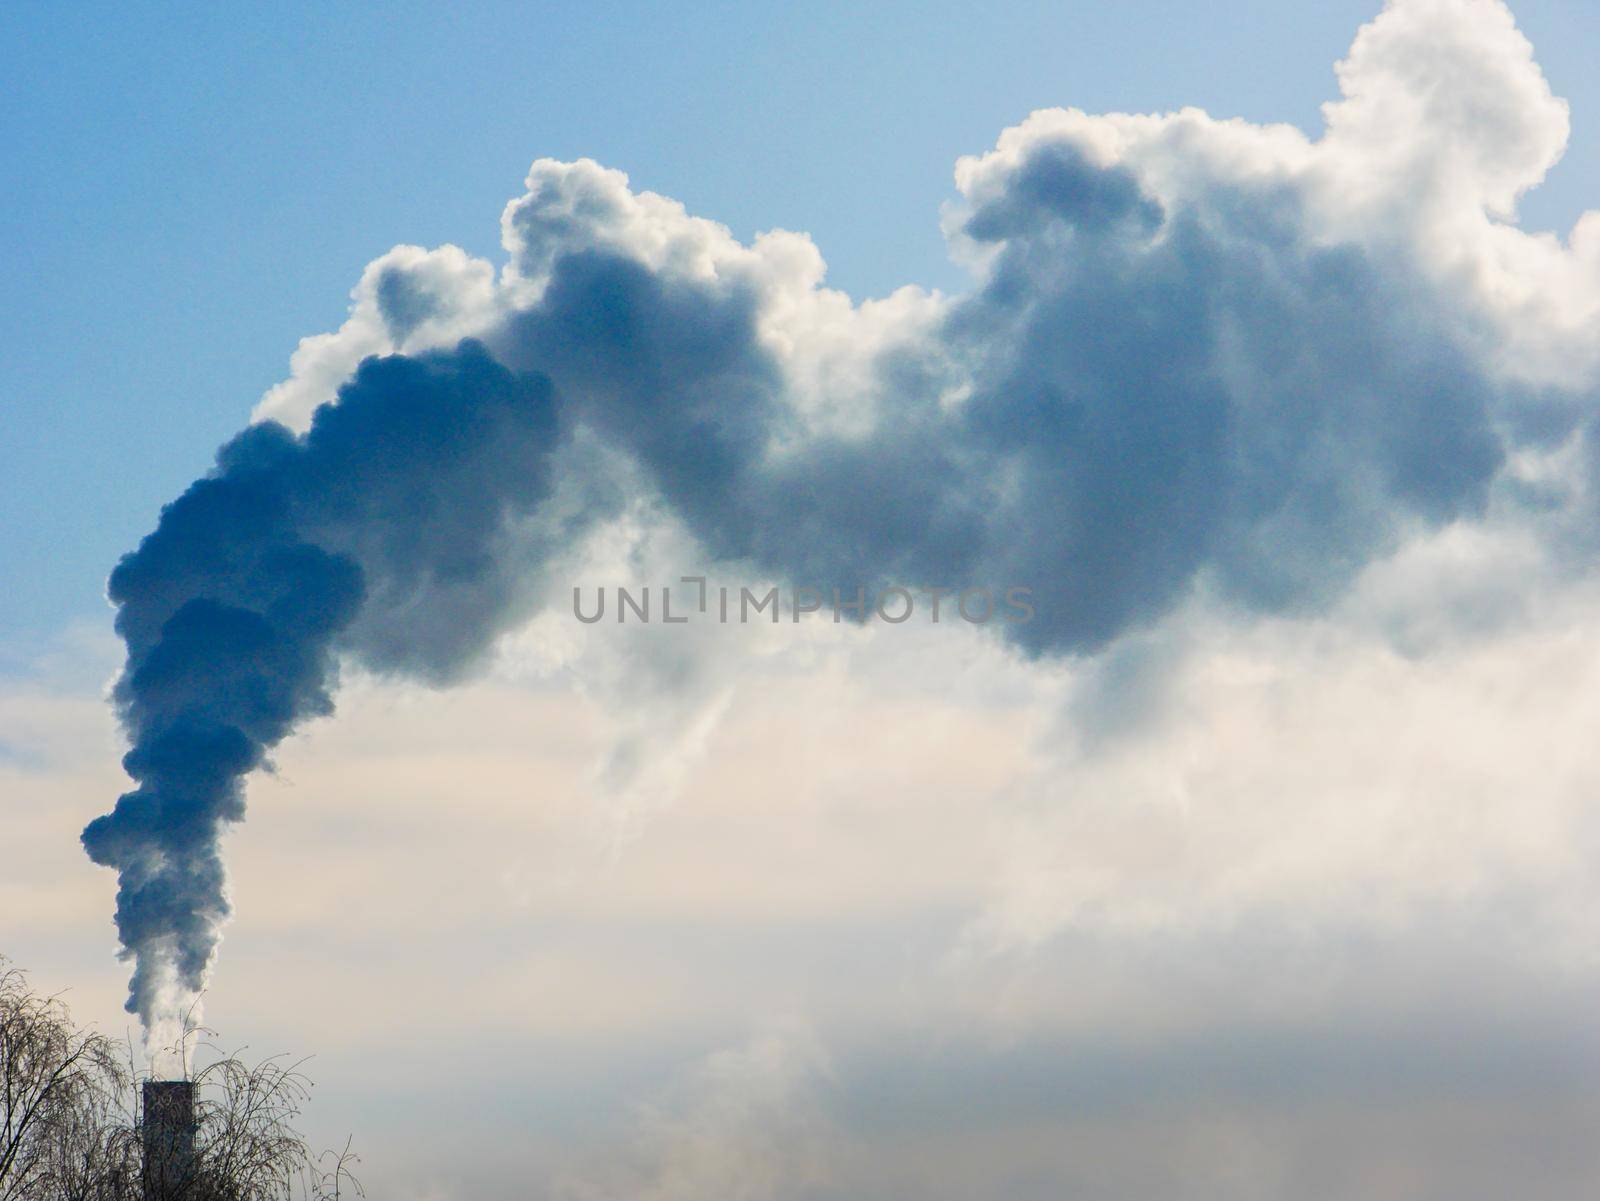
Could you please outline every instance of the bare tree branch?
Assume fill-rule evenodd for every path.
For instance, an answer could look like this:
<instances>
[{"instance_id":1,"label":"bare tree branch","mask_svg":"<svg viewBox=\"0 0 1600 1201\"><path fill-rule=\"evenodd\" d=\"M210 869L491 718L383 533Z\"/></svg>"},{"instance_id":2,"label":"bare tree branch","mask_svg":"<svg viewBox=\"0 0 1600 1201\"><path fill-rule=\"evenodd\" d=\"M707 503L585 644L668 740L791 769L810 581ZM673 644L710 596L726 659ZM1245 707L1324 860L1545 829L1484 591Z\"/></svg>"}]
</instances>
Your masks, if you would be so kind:
<instances>
[{"instance_id":1,"label":"bare tree branch","mask_svg":"<svg viewBox=\"0 0 1600 1201\"><path fill-rule=\"evenodd\" d=\"M110 1039L75 1026L62 999L33 993L23 973L0 956L0 1201L335 1201L364 1195L352 1169L359 1161L349 1146L314 1156L296 1125L312 1087L300 1061L277 1056L248 1064L239 1052L224 1055L208 1043L216 1058L191 1076L196 1100L192 1130L181 1140L146 1139L139 1089L143 1083L129 1042L125 1062ZM189 1041L205 1031L186 1023L182 1061L187 1073ZM151 1161L161 1154L183 1155L182 1164Z\"/></svg>"}]
</instances>

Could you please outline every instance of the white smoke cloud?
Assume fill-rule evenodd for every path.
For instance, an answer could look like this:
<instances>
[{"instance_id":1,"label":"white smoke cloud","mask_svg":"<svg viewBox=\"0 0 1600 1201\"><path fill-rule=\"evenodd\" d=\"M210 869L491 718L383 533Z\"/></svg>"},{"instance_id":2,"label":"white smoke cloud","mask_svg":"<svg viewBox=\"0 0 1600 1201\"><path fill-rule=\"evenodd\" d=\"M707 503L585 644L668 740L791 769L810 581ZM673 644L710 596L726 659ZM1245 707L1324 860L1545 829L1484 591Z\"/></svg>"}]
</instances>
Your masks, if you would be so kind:
<instances>
[{"instance_id":1,"label":"white smoke cloud","mask_svg":"<svg viewBox=\"0 0 1600 1201\"><path fill-rule=\"evenodd\" d=\"M1511 225L1519 197L1539 183L1564 152L1570 130L1567 104L1552 95L1527 43L1501 0L1398 0L1361 31L1338 73L1342 98L1324 106L1326 132L1314 140L1288 125L1262 126L1187 109L1166 115L1089 114L1073 109L1044 109L1002 134L993 152L960 160L955 175L962 202L945 221L958 256L979 266L995 256L963 238L959 216L1007 192L1030 155L1047 145L1072 145L1099 169L1126 168L1148 195L1169 207L1196 206L1225 222L1223 207L1246 198L1294 197L1300 236L1322 245L1352 244L1402 258L1387 265L1484 338L1485 357L1499 370L1568 388L1592 386L1596 367L1593 326L1600 304L1600 213L1585 213L1564 242ZM371 264L355 292L351 318L338 332L306 339L294 358L292 379L268 393L257 415L301 425L365 354L440 346L462 336L486 334L504 311L535 302L558 256L587 250L621 253L666 276L751 287L759 294L762 336L783 362L801 404L837 406L867 399L877 374L868 367L889 345L923 343L948 299L909 286L888 298L857 303L823 285L825 263L806 235L777 230L744 247L726 229L655 193L632 193L624 173L584 160L566 164L542 158L530 169L525 196L506 205L501 239L509 259L496 280L492 266L447 246L431 252L400 246ZM397 281L387 303L378 294L383 280Z\"/></svg>"},{"instance_id":2,"label":"white smoke cloud","mask_svg":"<svg viewBox=\"0 0 1600 1201\"><path fill-rule=\"evenodd\" d=\"M517 356L517 317L549 304L552 284L575 255L614 256L670 286L748 299L756 344L778 369L760 486L785 488L787 463L815 474L831 464L803 457L818 439L868 450L858 470L905 473L905 461L869 450L900 435L924 405L992 424L1078 421L1074 389L1117 423L1086 436L1113 473L1102 483L1069 442L1054 464L1004 454L976 465L997 530L977 562L1016 575L1101 573L1131 560L1127 581L1073 594L1078 613L1041 628L1034 645L1090 648L1129 637L1098 672L1126 662L1150 636L1169 648L1194 640L1140 632L1196 588L1271 611L1334 600L1375 561L1359 614L1414 650L1440 621L1488 623L1528 602L1507 580L1572 576L1551 566L1588 520L1586 428L1600 365L1600 213L1585 214L1564 243L1514 226L1516 203L1561 157L1570 119L1499 0L1398 0L1361 31L1338 73L1342 98L1327 105L1321 137L1185 110L1156 117L1044 109L1002 134L994 150L957 163L958 200L944 215L953 253L974 270L974 291L954 298L913 288L858 303L825 285L824 260L806 236L777 230L743 246L725 229L591 161L538 160L502 217L503 269L446 248L397 247L366 270L344 327L301 344L290 379L265 397L257 415L301 427L364 355L440 347L471 334ZM693 754L749 647L723 635L665 641L616 631L620 643L579 674L619 709L623 677L670 720L635 724L607 768L623 792L653 770L664 780ZM1194 358L1159 378L1098 361L1075 341L1163 304L1176 321L1117 334L1124 359L1195 339ZM1222 441L1194 478L1154 482L1168 493L1129 508L1116 489L1163 455L1186 456L1216 432L1194 411L1220 388ZM801 526L776 550L753 545L758 568L836 566L837 555ZM1026 513L1057 506L1100 525L1057 541ZM1125 242L1118 205L1145 205L1161 229ZM725 513L689 518L687 536L715 542L729 531ZM556 374L574 390L633 386L589 380L583 357ZM1431 554L1459 559L1449 579L1402 568ZM1088 256L1122 279L1108 290L1071 264ZM966 533L930 541L926 555L953 562ZM857 499L881 511L895 506L893 479ZM691 566L695 551L679 526L672 561ZM1070 397L1058 418L1033 406L1062 390ZM1172 527L1171 543L1145 531L1151 521ZM672 785L636 785L665 798Z\"/></svg>"}]
</instances>

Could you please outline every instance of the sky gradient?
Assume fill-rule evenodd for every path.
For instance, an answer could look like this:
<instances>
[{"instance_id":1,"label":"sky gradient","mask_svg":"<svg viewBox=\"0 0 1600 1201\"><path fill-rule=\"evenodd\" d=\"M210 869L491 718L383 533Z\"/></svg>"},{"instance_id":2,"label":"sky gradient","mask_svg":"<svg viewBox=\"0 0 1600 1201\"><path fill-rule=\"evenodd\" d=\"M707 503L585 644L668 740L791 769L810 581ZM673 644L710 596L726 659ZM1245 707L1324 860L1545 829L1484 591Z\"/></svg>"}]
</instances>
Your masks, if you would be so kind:
<instances>
[{"instance_id":1,"label":"sky gradient","mask_svg":"<svg viewBox=\"0 0 1600 1201\"><path fill-rule=\"evenodd\" d=\"M110 873L89 864L77 836L97 814L90 851L124 872L123 943L164 971L177 921L206 993L223 1045L314 1054L313 1137L357 1140L371 1196L411 1201L759 1201L985 1197L1139 1201L1569 1201L1600 1178L1596 790L1600 224L1593 48L1600 17L1577 5L1398 0L1375 25L1371 5L1017 6L976 16L948 7L716 12L690 23L644 8L354 16L8 12L7 240L0 693L0 817L13 860L0 876L0 948L106 1029L125 1030ZM584 626L566 606L571 584L669 585L695 569L731 585L1033 584L1042 602L1026 626L808 621ZM100 592L111 569L226 444L220 462L113 579L121 643ZM248 739L249 755L206 761L216 728ZM241 652L241 619L273 627Z\"/></svg>"}]
</instances>

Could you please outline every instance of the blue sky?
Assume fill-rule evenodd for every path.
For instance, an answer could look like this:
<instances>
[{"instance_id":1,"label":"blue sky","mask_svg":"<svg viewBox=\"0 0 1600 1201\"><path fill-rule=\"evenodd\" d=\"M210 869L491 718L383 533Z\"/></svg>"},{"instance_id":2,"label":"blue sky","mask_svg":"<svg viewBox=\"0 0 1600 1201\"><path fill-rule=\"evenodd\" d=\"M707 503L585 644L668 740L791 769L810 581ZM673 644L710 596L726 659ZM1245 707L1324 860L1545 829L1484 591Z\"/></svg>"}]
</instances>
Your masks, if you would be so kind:
<instances>
[{"instance_id":1,"label":"blue sky","mask_svg":"<svg viewBox=\"0 0 1600 1201\"><path fill-rule=\"evenodd\" d=\"M810 232L829 264L831 283L863 298L909 282L959 288L938 228L938 206L952 196L950 165L1037 107L1145 112L1191 105L1256 121L1288 120L1314 133L1333 84L1331 68L1372 3L1088 4L651 5L279 6L9 5L0 17L0 69L7 80L0 134L0 260L9 279L0 303L7 345L0 367L0 655L13 667L70 618L104 621L103 577L285 370L297 339L338 325L361 266L391 245L452 243L498 260L493 220L534 157L592 157L748 236L774 226ZM1576 130L1565 160L1524 206L1527 224L1564 230L1600 188L1599 85L1586 62L1600 35L1600 11L1575 0L1527 0L1516 10L1557 93L1574 102Z\"/></svg>"}]
</instances>

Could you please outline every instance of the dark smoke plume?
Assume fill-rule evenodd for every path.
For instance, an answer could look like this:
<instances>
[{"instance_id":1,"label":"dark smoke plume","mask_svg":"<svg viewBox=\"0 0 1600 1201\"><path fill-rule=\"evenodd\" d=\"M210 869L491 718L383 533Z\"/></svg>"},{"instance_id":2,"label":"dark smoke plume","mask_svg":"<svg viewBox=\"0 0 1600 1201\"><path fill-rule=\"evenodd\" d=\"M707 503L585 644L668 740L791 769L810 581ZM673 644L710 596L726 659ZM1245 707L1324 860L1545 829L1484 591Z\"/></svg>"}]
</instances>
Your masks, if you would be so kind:
<instances>
[{"instance_id":1,"label":"dark smoke plume","mask_svg":"<svg viewBox=\"0 0 1600 1201\"><path fill-rule=\"evenodd\" d=\"M368 360L300 437L274 422L254 425L220 449L216 469L164 509L157 529L117 566L108 583L128 661L113 694L132 746L123 764L137 785L83 832L90 857L120 872L116 920L125 955L136 961L128 1005L152 1029L200 989L229 909L218 842L223 825L243 818L242 780L302 721L330 712L340 652L382 668L446 679L483 651L513 607L520 586L502 547L516 518L549 494L548 459L558 431L550 387L543 379L509 372L472 341L450 353Z\"/></svg>"}]
</instances>

